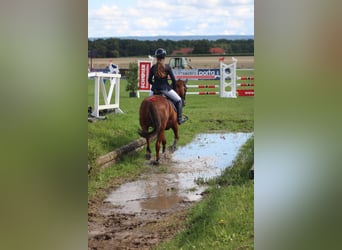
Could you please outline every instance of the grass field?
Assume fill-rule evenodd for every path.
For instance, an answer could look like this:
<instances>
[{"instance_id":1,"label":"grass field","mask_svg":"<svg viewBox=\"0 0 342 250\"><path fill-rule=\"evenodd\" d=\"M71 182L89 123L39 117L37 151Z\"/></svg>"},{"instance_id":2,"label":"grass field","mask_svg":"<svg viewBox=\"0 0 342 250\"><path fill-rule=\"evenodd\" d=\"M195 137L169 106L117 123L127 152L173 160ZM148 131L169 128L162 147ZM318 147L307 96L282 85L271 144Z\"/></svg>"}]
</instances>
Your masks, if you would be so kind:
<instances>
[{"instance_id":1,"label":"grass field","mask_svg":"<svg viewBox=\"0 0 342 250\"><path fill-rule=\"evenodd\" d=\"M175 239L162 245L158 249L254 249L253 216L253 181L248 180L247 173L253 162L254 152L254 139L252 138L243 148L234 164L233 168L228 169L217 179L212 181L208 197L194 207L184 225L184 229L177 235ZM188 143L199 133L219 131L230 132L254 132L254 97L220 98L216 95L187 95L187 104L183 111L190 119L180 126L179 133L180 137L178 145L184 145ZM141 101L149 94L141 92L141 98L130 98L129 93L125 91L126 80L122 79L120 90L120 107L124 114L107 114L107 119L93 123L88 123L88 160L91 164L97 157L139 138L137 131L139 127L138 112ZM132 155L123 156L115 166L100 171L95 168L89 177L88 186L88 199L104 196L107 189L128 180L134 179L146 170L144 150ZM88 105L93 106L93 96L94 80L88 80ZM189 81L188 84L214 84L219 85L219 81L207 81ZM171 130L166 132L167 146L173 142L173 134ZM247 75L254 75L253 71L238 71L238 76ZM197 89L189 89L193 92ZM152 157L156 156L153 151ZM209 91L219 91L211 89Z\"/></svg>"},{"instance_id":2,"label":"grass field","mask_svg":"<svg viewBox=\"0 0 342 250\"><path fill-rule=\"evenodd\" d=\"M198 96L200 95L188 95L186 99L187 103L186 107L183 109L183 113L189 116L190 120L180 127L180 139L179 143L182 144L189 142L197 133L211 131L244 131L248 132L253 131L253 124L254 120L253 115L253 97L242 97L233 99L227 98L220 98L216 95ZM88 144L89 160L109 152L134 140L140 138L136 131L139 127L138 112L141 101L149 94L147 93L141 93L141 98L130 98L129 93L125 90L126 80L122 79L120 89L120 107L124 114L111 114L107 115L108 120L97 122L92 124L88 124ZM94 80L88 80L88 105L94 106ZM195 84L210 84L219 85L219 80L214 81L201 80L197 81L188 81L188 85ZM239 71L239 75L253 75L252 71ZM171 131L166 133L168 141L171 141L172 135ZM203 89L189 88L189 91L203 91ZM218 89L209 89L206 91L218 91Z\"/></svg>"}]
</instances>

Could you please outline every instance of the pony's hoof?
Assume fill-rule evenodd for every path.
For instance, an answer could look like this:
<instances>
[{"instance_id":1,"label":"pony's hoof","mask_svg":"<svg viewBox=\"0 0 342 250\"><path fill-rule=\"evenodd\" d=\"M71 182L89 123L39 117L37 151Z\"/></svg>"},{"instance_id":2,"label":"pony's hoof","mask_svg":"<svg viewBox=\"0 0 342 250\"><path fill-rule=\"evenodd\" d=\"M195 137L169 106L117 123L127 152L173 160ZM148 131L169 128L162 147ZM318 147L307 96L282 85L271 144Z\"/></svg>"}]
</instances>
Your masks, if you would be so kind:
<instances>
[{"instance_id":1,"label":"pony's hoof","mask_svg":"<svg viewBox=\"0 0 342 250\"><path fill-rule=\"evenodd\" d=\"M176 151L176 146L170 146L169 149L170 152L173 153Z\"/></svg>"},{"instance_id":2,"label":"pony's hoof","mask_svg":"<svg viewBox=\"0 0 342 250\"><path fill-rule=\"evenodd\" d=\"M145 156L146 160L150 160L151 159L151 155L150 154L146 154Z\"/></svg>"},{"instance_id":3,"label":"pony's hoof","mask_svg":"<svg viewBox=\"0 0 342 250\"><path fill-rule=\"evenodd\" d=\"M154 165L159 165L160 163L160 161L158 160L156 160L151 163Z\"/></svg>"}]
</instances>

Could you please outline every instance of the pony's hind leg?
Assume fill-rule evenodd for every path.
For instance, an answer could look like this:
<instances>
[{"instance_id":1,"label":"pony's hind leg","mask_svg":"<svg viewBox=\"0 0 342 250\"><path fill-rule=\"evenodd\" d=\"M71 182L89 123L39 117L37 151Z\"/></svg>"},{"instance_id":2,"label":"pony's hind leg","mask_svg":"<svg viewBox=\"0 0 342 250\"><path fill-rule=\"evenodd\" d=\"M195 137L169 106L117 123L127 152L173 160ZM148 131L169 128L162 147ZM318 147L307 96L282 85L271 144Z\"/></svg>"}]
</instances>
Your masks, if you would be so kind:
<instances>
[{"instance_id":1,"label":"pony's hind leg","mask_svg":"<svg viewBox=\"0 0 342 250\"><path fill-rule=\"evenodd\" d=\"M150 160L151 158L151 154L150 143L150 139L148 138L146 138L147 147L146 148L146 155L145 156L147 160Z\"/></svg>"},{"instance_id":2,"label":"pony's hind leg","mask_svg":"<svg viewBox=\"0 0 342 250\"><path fill-rule=\"evenodd\" d=\"M159 134L158 135L155 146L156 154L156 161L152 163L155 165L159 165L160 161L160 145L162 142L162 153L165 153L166 141L166 140L165 136L163 132L162 132Z\"/></svg>"},{"instance_id":3,"label":"pony's hind leg","mask_svg":"<svg viewBox=\"0 0 342 250\"><path fill-rule=\"evenodd\" d=\"M165 153L166 147L166 138L164 133L161 134L162 149L162 153Z\"/></svg>"},{"instance_id":4,"label":"pony's hind leg","mask_svg":"<svg viewBox=\"0 0 342 250\"><path fill-rule=\"evenodd\" d=\"M159 163L160 157L160 144L162 140L162 136L163 135L159 134L158 135L155 146L156 154L156 163Z\"/></svg>"}]
</instances>

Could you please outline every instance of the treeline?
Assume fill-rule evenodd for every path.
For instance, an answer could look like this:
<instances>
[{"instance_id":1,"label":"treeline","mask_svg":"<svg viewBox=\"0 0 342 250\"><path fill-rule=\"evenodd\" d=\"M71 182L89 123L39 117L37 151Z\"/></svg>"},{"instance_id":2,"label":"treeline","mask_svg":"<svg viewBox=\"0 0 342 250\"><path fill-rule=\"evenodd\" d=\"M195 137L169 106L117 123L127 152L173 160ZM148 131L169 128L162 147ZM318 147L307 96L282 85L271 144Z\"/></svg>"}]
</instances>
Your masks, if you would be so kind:
<instances>
[{"instance_id":1,"label":"treeline","mask_svg":"<svg viewBox=\"0 0 342 250\"><path fill-rule=\"evenodd\" d=\"M178 50L182 48L193 48L191 56L202 55L210 55L209 49L217 47L221 48L225 51L225 55L254 55L254 39L237 40L217 39L219 40L212 41L204 39L202 40L179 40L181 41L165 40L160 39L153 41L147 40L143 41L131 39L107 38L105 39L88 40L88 57L99 58L133 57L138 56L154 55L155 50L160 47L166 49L166 50L170 56L173 50Z\"/></svg>"}]
</instances>

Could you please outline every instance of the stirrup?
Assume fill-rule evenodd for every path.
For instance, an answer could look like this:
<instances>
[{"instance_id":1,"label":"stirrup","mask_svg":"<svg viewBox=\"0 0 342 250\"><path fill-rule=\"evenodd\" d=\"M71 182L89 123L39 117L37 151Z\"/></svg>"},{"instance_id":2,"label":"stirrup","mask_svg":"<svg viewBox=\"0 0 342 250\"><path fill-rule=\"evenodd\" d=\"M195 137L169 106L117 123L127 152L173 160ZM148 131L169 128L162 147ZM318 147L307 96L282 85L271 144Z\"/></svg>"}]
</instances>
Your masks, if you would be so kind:
<instances>
[{"instance_id":1,"label":"stirrup","mask_svg":"<svg viewBox=\"0 0 342 250\"><path fill-rule=\"evenodd\" d=\"M185 114L183 118L182 116L178 121L178 123L179 125L186 122L188 119L188 118Z\"/></svg>"}]
</instances>

